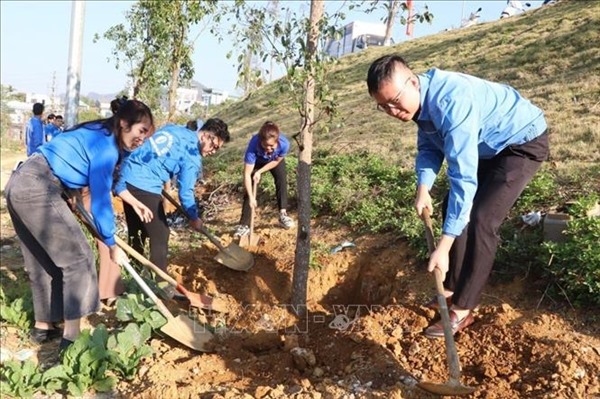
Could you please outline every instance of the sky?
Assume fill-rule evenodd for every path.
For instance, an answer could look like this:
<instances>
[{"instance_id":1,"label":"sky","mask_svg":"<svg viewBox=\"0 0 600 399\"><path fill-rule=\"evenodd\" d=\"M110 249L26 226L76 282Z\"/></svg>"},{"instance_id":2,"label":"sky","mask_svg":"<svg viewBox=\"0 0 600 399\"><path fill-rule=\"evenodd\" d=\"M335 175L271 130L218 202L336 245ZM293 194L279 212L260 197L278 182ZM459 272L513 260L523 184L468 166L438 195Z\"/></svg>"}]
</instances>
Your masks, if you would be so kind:
<instances>
[{"instance_id":1,"label":"sky","mask_svg":"<svg viewBox=\"0 0 600 399\"><path fill-rule=\"evenodd\" d=\"M19 91L50 94L53 86L57 95L66 92L66 74L68 62L72 2L67 0L59 1L30 1L0 0L1 31L0 38L1 84L11 85ZM83 42L81 76L81 94L86 95L90 92L104 94L117 93L127 86L126 69L117 70L111 57L112 43L103 39L96 43L92 42L95 34L101 35L113 25L126 22L125 13L135 3L131 1L107 1L95 0L85 2L84 38ZM237 68L233 60L226 57L233 44L227 37L221 43L206 30L197 39L193 56L195 71L194 79L209 87L236 94ZM421 1L417 0L413 2L416 11L422 11L425 4L434 16L433 24L415 24L413 39L460 26L461 14L465 18L478 7L482 7L480 23L498 19L507 2L503 0L487 0L483 1L467 0L437 0ZM363 12L348 11L345 23L353 21L382 22L384 11L367 14ZM396 44L408 39L404 33L405 27L396 24L393 35ZM326 5L327 10L336 10L345 6L344 1L327 0ZM309 6L307 1L288 1L308 13ZM531 9L539 7L543 1L529 1Z\"/></svg>"}]
</instances>

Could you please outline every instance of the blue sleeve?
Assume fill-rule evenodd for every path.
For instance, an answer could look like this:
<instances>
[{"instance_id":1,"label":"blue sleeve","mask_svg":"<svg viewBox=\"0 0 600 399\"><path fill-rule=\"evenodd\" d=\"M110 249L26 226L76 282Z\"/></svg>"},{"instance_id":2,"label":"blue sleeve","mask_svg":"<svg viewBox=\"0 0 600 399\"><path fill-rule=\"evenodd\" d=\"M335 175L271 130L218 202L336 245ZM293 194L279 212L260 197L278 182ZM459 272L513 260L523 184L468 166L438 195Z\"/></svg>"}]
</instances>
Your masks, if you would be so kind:
<instances>
[{"instance_id":1,"label":"blue sleeve","mask_svg":"<svg viewBox=\"0 0 600 399\"><path fill-rule=\"evenodd\" d=\"M199 218L197 205L196 205L194 192L195 188L195 184L201 169L201 165L193 163L187 158L181 165L181 169L178 175L179 195L180 202L191 220L196 220Z\"/></svg>"},{"instance_id":2,"label":"blue sleeve","mask_svg":"<svg viewBox=\"0 0 600 399\"><path fill-rule=\"evenodd\" d=\"M127 164L129 161L129 157L126 158L126 159L121 162L119 171L116 183L115 182L113 190L115 194L115 195L119 195L123 191L127 190L126 181L125 176L124 178L123 171L127 168Z\"/></svg>"},{"instance_id":3,"label":"blue sleeve","mask_svg":"<svg viewBox=\"0 0 600 399\"><path fill-rule=\"evenodd\" d=\"M250 140L245 153L244 159L244 163L246 164L250 164L254 165L256 162L256 147L258 143L258 135L254 135Z\"/></svg>"},{"instance_id":4,"label":"blue sleeve","mask_svg":"<svg viewBox=\"0 0 600 399\"><path fill-rule=\"evenodd\" d=\"M420 129L418 129L417 144L418 153L416 159L415 167L417 175L417 186L424 184L431 190L444 159L444 153L436 146L432 140L432 134L426 134Z\"/></svg>"},{"instance_id":5,"label":"blue sleeve","mask_svg":"<svg viewBox=\"0 0 600 399\"><path fill-rule=\"evenodd\" d=\"M112 151L102 151L102 146L98 146L99 150L91 154L89 175L89 182L91 201L91 210L97 230L106 245L111 246L116 244L114 237L116 230L114 219L114 213L112 205L111 190L113 179L113 173L116 162Z\"/></svg>"},{"instance_id":6,"label":"blue sleeve","mask_svg":"<svg viewBox=\"0 0 600 399\"><path fill-rule=\"evenodd\" d=\"M279 137L281 138L280 142L280 146L279 157L284 157L288 154L290 146L289 140L284 136L282 135Z\"/></svg>"},{"instance_id":7,"label":"blue sleeve","mask_svg":"<svg viewBox=\"0 0 600 399\"><path fill-rule=\"evenodd\" d=\"M470 92L459 95L453 94L452 98L442 100L441 121L441 130L444 137L444 151L448 166L448 175L450 186L449 198L446 215L443 227L443 233L455 237L460 235L469 221L473 201L477 188L477 174L479 158L478 149L478 139L480 127L479 110Z\"/></svg>"}]
</instances>

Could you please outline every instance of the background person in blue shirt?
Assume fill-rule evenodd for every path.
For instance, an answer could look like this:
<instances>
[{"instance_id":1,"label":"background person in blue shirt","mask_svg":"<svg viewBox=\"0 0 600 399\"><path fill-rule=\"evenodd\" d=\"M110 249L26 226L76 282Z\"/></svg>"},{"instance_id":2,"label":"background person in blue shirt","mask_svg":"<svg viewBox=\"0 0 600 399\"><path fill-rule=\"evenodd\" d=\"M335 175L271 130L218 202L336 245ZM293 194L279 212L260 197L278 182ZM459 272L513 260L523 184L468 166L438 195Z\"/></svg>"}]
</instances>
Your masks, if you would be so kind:
<instances>
[{"instance_id":1,"label":"background person in blue shirt","mask_svg":"<svg viewBox=\"0 0 600 399\"><path fill-rule=\"evenodd\" d=\"M268 171L272 174L275 183L277 203L280 212L279 221L284 228L288 229L294 227L294 222L287 214L287 203L288 199L285 157L289 150L289 141L280 131L279 127L269 120L263 124L258 133L251 138L246 150L244 160L244 185L245 191L240 222L234 235L240 237L249 233L249 228L251 213L257 205L255 198L251 195L253 188L253 182L259 182L263 173Z\"/></svg>"},{"instance_id":2,"label":"background person in blue shirt","mask_svg":"<svg viewBox=\"0 0 600 399\"><path fill-rule=\"evenodd\" d=\"M44 126L44 131L45 141L48 142L52 140L52 138L56 136L60 132L56 124L56 115L52 113L49 113L46 119L46 123Z\"/></svg>"},{"instance_id":3,"label":"background person in blue shirt","mask_svg":"<svg viewBox=\"0 0 600 399\"><path fill-rule=\"evenodd\" d=\"M91 194L91 210L96 228L105 243L109 246L112 259L118 263L125 255L115 244L115 224L111 198L113 172L124 151L131 151L140 146L152 129L153 121L150 109L140 101L128 101L114 117L81 124L43 146L12 173L5 190L7 207L16 232L20 240L25 266L32 289L35 324L31 334L31 340L38 344L62 335L61 350L71 344L79 335L81 318L97 311L99 306L97 279L94 256L80 225L64 197L66 190L78 190L89 186ZM64 320L64 331L57 330L53 324Z\"/></svg>"},{"instance_id":4,"label":"background person in blue shirt","mask_svg":"<svg viewBox=\"0 0 600 399\"><path fill-rule=\"evenodd\" d=\"M418 125L416 166L417 180L416 211L420 216L425 208L432 212L432 202L429 192L445 158L450 188L443 205L443 234L429 260L428 272L438 268L445 277L446 298L451 304L450 315L454 333L473 323L472 310L479 304L482 292L491 272L499 239L498 229L508 212L548 155L548 139L546 123L543 112L509 86L458 73L432 69L416 76L399 55L389 55L377 59L369 68L367 79L368 90L380 110L404 122L413 121ZM430 337L443 337L441 321L429 327L424 333Z\"/></svg>"},{"instance_id":5,"label":"background person in blue shirt","mask_svg":"<svg viewBox=\"0 0 600 399\"><path fill-rule=\"evenodd\" d=\"M129 156L122 166L119 179L115 187L115 193L123 199L130 243L138 252L143 253L146 239L150 239L150 261L163 270L167 270L167 260L169 231L161 194L164 184L176 176L178 184L180 202L190 218L190 226L197 231L202 225L195 199L195 184L202 172L202 157L212 155L220 149L223 144L231 140L227 124L219 119L210 119L193 134L186 127L172 124L162 127L140 148ZM131 196L144 205L150 210L150 215L141 215L132 209L130 201Z\"/></svg>"},{"instance_id":6,"label":"background person in blue shirt","mask_svg":"<svg viewBox=\"0 0 600 399\"><path fill-rule=\"evenodd\" d=\"M42 115L44 111L44 105L41 103L35 103L32 108L33 114L32 118L30 118L26 127L25 137L27 152L27 156L31 156L40 146L44 144L44 127L42 119Z\"/></svg>"}]
</instances>

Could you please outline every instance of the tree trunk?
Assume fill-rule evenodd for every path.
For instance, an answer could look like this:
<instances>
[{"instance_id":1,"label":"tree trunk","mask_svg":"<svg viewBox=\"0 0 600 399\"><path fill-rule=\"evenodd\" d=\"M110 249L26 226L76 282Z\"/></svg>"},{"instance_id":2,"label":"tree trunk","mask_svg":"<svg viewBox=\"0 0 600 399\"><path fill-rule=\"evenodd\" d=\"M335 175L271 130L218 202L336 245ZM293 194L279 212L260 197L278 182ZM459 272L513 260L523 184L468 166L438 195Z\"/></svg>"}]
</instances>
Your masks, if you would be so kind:
<instances>
[{"instance_id":1,"label":"tree trunk","mask_svg":"<svg viewBox=\"0 0 600 399\"><path fill-rule=\"evenodd\" d=\"M305 58L305 67L308 71L305 87L304 111L302 129L300 135L300 146L297 176L298 210L298 227L292 287L292 304L297 315L306 315L307 288L310 257L311 253L310 249L311 195L311 174L315 93L314 64L316 60L317 44L319 33L318 23L322 19L324 8L323 0L311 0L310 21L310 29L307 35L307 50Z\"/></svg>"},{"instance_id":2,"label":"tree trunk","mask_svg":"<svg viewBox=\"0 0 600 399\"><path fill-rule=\"evenodd\" d=\"M171 79L168 92L168 110L167 122L173 122L176 111L177 94L177 90L179 83L180 63L173 63L171 71Z\"/></svg>"},{"instance_id":3,"label":"tree trunk","mask_svg":"<svg viewBox=\"0 0 600 399\"><path fill-rule=\"evenodd\" d=\"M391 37L396 15L400 4L399 0L389 0L389 10L387 19L386 24L386 28L384 40L384 46L390 46L391 42Z\"/></svg>"}]
</instances>

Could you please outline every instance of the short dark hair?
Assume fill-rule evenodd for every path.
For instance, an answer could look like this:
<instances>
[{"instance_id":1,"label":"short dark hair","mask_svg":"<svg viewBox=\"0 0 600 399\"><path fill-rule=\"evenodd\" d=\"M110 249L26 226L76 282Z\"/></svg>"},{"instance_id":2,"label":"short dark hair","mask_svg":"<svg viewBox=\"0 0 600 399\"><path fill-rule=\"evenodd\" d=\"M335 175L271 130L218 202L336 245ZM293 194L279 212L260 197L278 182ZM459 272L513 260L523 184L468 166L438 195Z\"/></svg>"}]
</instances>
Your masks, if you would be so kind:
<instances>
[{"instance_id":1,"label":"short dark hair","mask_svg":"<svg viewBox=\"0 0 600 399\"><path fill-rule=\"evenodd\" d=\"M186 124L186 128L190 130L195 132L198 131L198 127L197 120L189 120Z\"/></svg>"},{"instance_id":2,"label":"short dark hair","mask_svg":"<svg viewBox=\"0 0 600 399\"><path fill-rule=\"evenodd\" d=\"M410 69L407 62L400 55L394 54L392 55L388 55L381 57L373 62L369 68L367 76L367 82L369 94L372 95L378 92L383 82L391 80L392 75L398 63L399 64L408 69Z\"/></svg>"},{"instance_id":3,"label":"short dark hair","mask_svg":"<svg viewBox=\"0 0 600 399\"><path fill-rule=\"evenodd\" d=\"M32 108L33 114L37 116L42 114L44 110L44 105L41 103L35 103Z\"/></svg>"},{"instance_id":4,"label":"short dark hair","mask_svg":"<svg viewBox=\"0 0 600 399\"><path fill-rule=\"evenodd\" d=\"M56 118L55 114L53 113L51 113L47 115L47 120L52 120Z\"/></svg>"},{"instance_id":5,"label":"short dark hair","mask_svg":"<svg viewBox=\"0 0 600 399\"><path fill-rule=\"evenodd\" d=\"M218 137L223 140L224 144L230 141L230 134L228 130L228 126L225 122L218 118L211 118L204 123L200 129L202 131L208 131L214 133Z\"/></svg>"},{"instance_id":6,"label":"short dark hair","mask_svg":"<svg viewBox=\"0 0 600 399\"><path fill-rule=\"evenodd\" d=\"M56 114L55 119L59 119L62 120L63 118L63 116L61 115L57 115Z\"/></svg>"}]
</instances>

